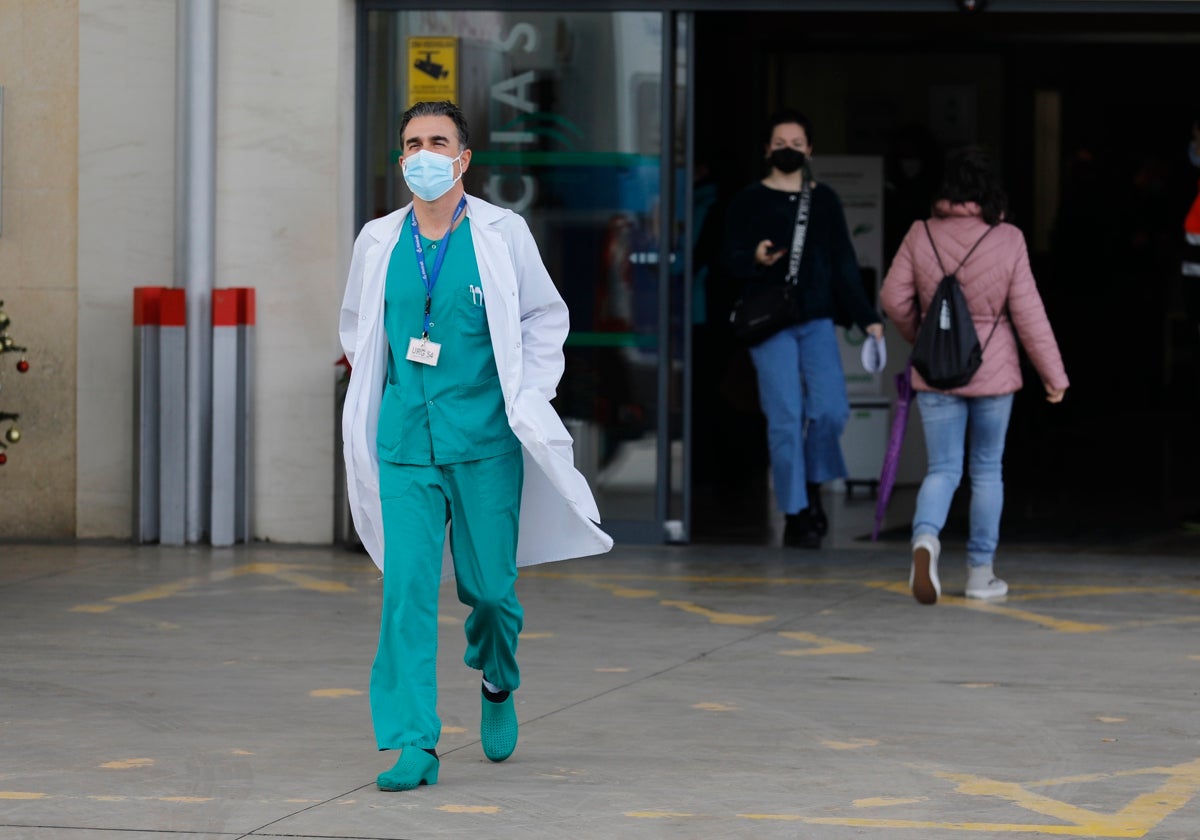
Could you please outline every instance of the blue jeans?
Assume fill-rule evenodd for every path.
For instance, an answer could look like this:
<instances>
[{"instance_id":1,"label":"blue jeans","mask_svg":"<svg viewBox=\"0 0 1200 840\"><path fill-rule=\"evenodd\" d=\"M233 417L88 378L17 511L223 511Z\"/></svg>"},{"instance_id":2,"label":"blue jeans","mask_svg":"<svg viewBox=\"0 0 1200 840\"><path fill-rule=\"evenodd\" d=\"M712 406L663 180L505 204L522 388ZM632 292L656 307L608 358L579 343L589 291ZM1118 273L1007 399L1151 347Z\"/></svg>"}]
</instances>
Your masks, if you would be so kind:
<instances>
[{"instance_id":1,"label":"blue jeans","mask_svg":"<svg viewBox=\"0 0 1200 840\"><path fill-rule=\"evenodd\" d=\"M970 434L968 463L971 491L967 561L969 566L991 565L998 542L1003 499L1002 459L1014 395L967 398L932 392L921 392L917 395L928 454L928 469L919 491L913 523L913 537L925 534L938 535L944 526L953 496L962 478L965 445L968 429Z\"/></svg>"},{"instance_id":2,"label":"blue jeans","mask_svg":"<svg viewBox=\"0 0 1200 840\"><path fill-rule=\"evenodd\" d=\"M840 437L849 418L849 406L833 320L821 319L789 327L749 349L757 374L760 404L766 416L771 467L778 507L786 514L795 514L809 506L806 482L819 483L846 476L846 468L840 445Z\"/></svg>"}]
</instances>

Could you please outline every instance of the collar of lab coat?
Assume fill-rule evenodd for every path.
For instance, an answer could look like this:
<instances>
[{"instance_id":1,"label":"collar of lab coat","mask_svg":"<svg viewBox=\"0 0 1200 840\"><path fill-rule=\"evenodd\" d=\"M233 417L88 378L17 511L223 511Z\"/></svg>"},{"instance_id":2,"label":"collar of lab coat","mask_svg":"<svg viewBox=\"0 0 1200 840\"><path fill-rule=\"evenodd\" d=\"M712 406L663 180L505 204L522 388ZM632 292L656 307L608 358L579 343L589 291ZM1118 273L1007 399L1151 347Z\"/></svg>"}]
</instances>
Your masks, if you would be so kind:
<instances>
[{"instance_id":1,"label":"collar of lab coat","mask_svg":"<svg viewBox=\"0 0 1200 840\"><path fill-rule=\"evenodd\" d=\"M392 213L369 222L364 226L363 231L378 242L388 242L397 237L400 229L414 205L410 203ZM467 214L473 221L475 225L491 226L504 217L505 211L498 207L466 193L467 203Z\"/></svg>"}]
</instances>

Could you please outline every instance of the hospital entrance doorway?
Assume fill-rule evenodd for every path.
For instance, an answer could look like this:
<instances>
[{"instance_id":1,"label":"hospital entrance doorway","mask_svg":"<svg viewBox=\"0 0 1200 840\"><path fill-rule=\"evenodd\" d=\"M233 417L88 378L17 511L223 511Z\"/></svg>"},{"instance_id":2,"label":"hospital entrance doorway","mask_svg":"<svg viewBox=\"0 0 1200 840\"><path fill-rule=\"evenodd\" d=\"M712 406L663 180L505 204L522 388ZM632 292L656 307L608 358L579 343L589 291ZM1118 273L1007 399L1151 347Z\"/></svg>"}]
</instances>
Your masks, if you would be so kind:
<instances>
[{"instance_id":1,"label":"hospital entrance doorway","mask_svg":"<svg viewBox=\"0 0 1200 840\"><path fill-rule=\"evenodd\" d=\"M1182 94L1200 43L1200 14L761 13L710 12L695 15L694 188L697 226L695 264L700 291L693 317L692 540L760 544L773 539L765 432L748 355L729 338L726 316L736 292L721 263L723 210L737 190L763 175L763 128L769 113L786 106L801 109L813 121L814 171L819 180L823 156L865 156L879 159L884 174L881 281L896 247L912 222L926 215L946 149L973 142L995 153L1010 200L1012 221L1025 233L1032 265L1072 383L1064 405L1047 405L1036 372L1023 356L1024 387L1015 400L1005 459L1006 501L1001 543L1067 543L1082 547L1195 552L1200 546L1200 490L1193 478L1200 473L1200 330L1197 326L1196 292L1180 274L1183 217L1196 193L1199 172L1187 159L1192 123L1200 117L1200 97ZM899 482L913 488L924 473L919 413L913 410ZM890 404L907 347L894 331L888 331L889 363L878 392ZM914 493L908 491L890 510L884 537L905 542ZM957 495L945 534L965 537L968 490Z\"/></svg>"}]
</instances>

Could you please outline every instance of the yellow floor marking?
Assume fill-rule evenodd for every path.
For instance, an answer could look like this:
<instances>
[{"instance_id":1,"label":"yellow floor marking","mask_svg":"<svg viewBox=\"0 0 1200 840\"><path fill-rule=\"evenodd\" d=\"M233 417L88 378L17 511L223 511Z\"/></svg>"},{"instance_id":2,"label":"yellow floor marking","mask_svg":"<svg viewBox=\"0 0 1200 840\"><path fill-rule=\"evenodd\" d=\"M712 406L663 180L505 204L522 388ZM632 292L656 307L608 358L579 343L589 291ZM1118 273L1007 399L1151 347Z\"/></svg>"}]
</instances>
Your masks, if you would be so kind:
<instances>
[{"instance_id":1,"label":"yellow floor marking","mask_svg":"<svg viewBox=\"0 0 1200 840\"><path fill-rule=\"evenodd\" d=\"M1121 830L1114 833L1097 833L1104 830L1094 826L1073 826L1030 824L1010 824L971 822L947 822L910 820L815 818L801 818L806 824L819 825L833 825L845 827L931 829L995 833L1030 833L1046 835L1071 836L1094 838L1141 838L1145 833ZM761 817L767 819L779 817Z\"/></svg>"},{"instance_id":2,"label":"yellow floor marking","mask_svg":"<svg viewBox=\"0 0 1200 840\"><path fill-rule=\"evenodd\" d=\"M454 625L459 625L463 623L462 619L452 616L439 615L437 620L439 624Z\"/></svg>"},{"instance_id":3,"label":"yellow floor marking","mask_svg":"<svg viewBox=\"0 0 1200 840\"><path fill-rule=\"evenodd\" d=\"M110 597L106 600L115 604L131 604L163 599L171 597L196 586L208 582L204 578L192 577L179 580L169 584L164 584L128 594ZM221 575L222 579L229 575Z\"/></svg>"},{"instance_id":4,"label":"yellow floor marking","mask_svg":"<svg viewBox=\"0 0 1200 840\"><path fill-rule=\"evenodd\" d=\"M661 600L659 605L677 608L690 613L703 616L713 623L723 625L751 625L773 620L775 616L751 616L720 612L699 606L691 602L678 600ZM603 589L618 597L637 599L658 597L658 591L647 589L634 589L589 578L589 576L565 576L594 587Z\"/></svg>"},{"instance_id":5,"label":"yellow floor marking","mask_svg":"<svg viewBox=\"0 0 1200 840\"><path fill-rule=\"evenodd\" d=\"M639 589L617 586L611 586L610 590L612 594L619 597L636 599L656 597L658 594L655 590L643 589Z\"/></svg>"},{"instance_id":6,"label":"yellow floor marking","mask_svg":"<svg viewBox=\"0 0 1200 840\"><path fill-rule=\"evenodd\" d=\"M1100 838L1144 837L1168 816L1188 804L1200 791L1200 759L1172 767L1154 767L1108 773L1080 775L1020 784L1003 782L969 774L939 773L934 775L956 783L955 792L969 796L986 796L1004 799L1023 809L1061 821L1054 824L1022 823L996 823L837 817L812 817L796 814L768 814L742 813L736 815L742 819L799 822L812 825L832 825L848 827L883 828L936 829L994 833L1013 833ZM1030 788L1069 784L1138 775L1167 776L1166 781L1154 791L1138 795L1116 813L1105 813L1079 807L1035 793ZM889 800L885 798L854 801L881 805L928 801L927 796L913 800Z\"/></svg>"},{"instance_id":7,"label":"yellow floor marking","mask_svg":"<svg viewBox=\"0 0 1200 840\"><path fill-rule=\"evenodd\" d=\"M300 588L323 593L348 593L354 591L352 587L337 581L323 580L298 570L296 566L283 563L251 563L228 570L232 576L242 576L256 574L275 577Z\"/></svg>"},{"instance_id":8,"label":"yellow floor marking","mask_svg":"<svg viewBox=\"0 0 1200 840\"><path fill-rule=\"evenodd\" d=\"M190 577L148 588L135 592L106 598L105 603L80 605L70 608L71 612L100 613L111 611L115 606L141 603L173 597L193 588L249 575L261 575L273 577L296 587L327 594L352 593L353 588L341 582L321 579L301 571L296 566L282 563L263 563L246 564L228 569L217 570L207 577Z\"/></svg>"},{"instance_id":9,"label":"yellow floor marking","mask_svg":"<svg viewBox=\"0 0 1200 840\"><path fill-rule=\"evenodd\" d=\"M450 813L471 814L495 814L500 813L501 809L497 806L476 806L447 804L439 807L438 810Z\"/></svg>"},{"instance_id":10,"label":"yellow floor marking","mask_svg":"<svg viewBox=\"0 0 1200 840\"><path fill-rule=\"evenodd\" d=\"M128 797L120 795L93 795L85 797L91 801L111 802L124 802Z\"/></svg>"},{"instance_id":11,"label":"yellow floor marking","mask_svg":"<svg viewBox=\"0 0 1200 840\"><path fill-rule=\"evenodd\" d=\"M201 578L192 577L142 590L134 593L110 597L107 604L93 605L81 605L70 609L75 612L105 612L114 609L116 605L132 604L172 597L206 581Z\"/></svg>"},{"instance_id":12,"label":"yellow floor marking","mask_svg":"<svg viewBox=\"0 0 1200 840\"><path fill-rule=\"evenodd\" d=\"M956 606L1030 622L1064 633L1078 633L1101 632L1111 630L1111 625L1095 624L1059 619L1033 612L977 600L943 594L939 599L939 605ZM911 593L906 583L885 581L867 581L867 586L911 597Z\"/></svg>"},{"instance_id":13,"label":"yellow floor marking","mask_svg":"<svg viewBox=\"0 0 1200 840\"><path fill-rule=\"evenodd\" d=\"M572 573L549 571L529 571L522 569L521 576L545 579L568 580L581 583L596 584L609 580L626 581L679 582L692 583L796 585L859 583L858 579L832 579L824 577L810 577L804 578L790 577L743 576L685 575L659 575L620 573L594 574Z\"/></svg>"},{"instance_id":14,"label":"yellow floor marking","mask_svg":"<svg viewBox=\"0 0 1200 840\"><path fill-rule=\"evenodd\" d=\"M911 598L912 594L910 589L906 583L895 581L865 581L864 585L870 588L882 590L907 597Z\"/></svg>"},{"instance_id":15,"label":"yellow floor marking","mask_svg":"<svg viewBox=\"0 0 1200 840\"><path fill-rule=\"evenodd\" d=\"M706 608L687 601L675 600L664 600L659 603L664 606L677 608L686 612L706 617L711 623L722 625L752 625L767 622L775 619L774 615L761 616L745 615L721 612Z\"/></svg>"},{"instance_id":16,"label":"yellow floor marking","mask_svg":"<svg viewBox=\"0 0 1200 840\"><path fill-rule=\"evenodd\" d=\"M962 683L958 685L961 687L974 689L979 688L988 688L995 687L995 683L981 682L973 682L969 683Z\"/></svg>"},{"instance_id":17,"label":"yellow floor marking","mask_svg":"<svg viewBox=\"0 0 1200 840\"><path fill-rule=\"evenodd\" d=\"M847 750L858 749L870 746L875 746L879 744L878 740L863 738L854 738L845 741L829 740L823 740L822 744L828 748L836 750Z\"/></svg>"},{"instance_id":18,"label":"yellow floor marking","mask_svg":"<svg viewBox=\"0 0 1200 840\"><path fill-rule=\"evenodd\" d=\"M150 758L136 758L109 762L99 766L105 769L131 769L155 765L155 760Z\"/></svg>"},{"instance_id":19,"label":"yellow floor marking","mask_svg":"<svg viewBox=\"0 0 1200 840\"><path fill-rule=\"evenodd\" d=\"M657 597L658 591L647 589L636 589L623 586L619 584L600 582L602 581L587 580L589 581L580 581L592 587L605 590L618 597L635 599Z\"/></svg>"},{"instance_id":20,"label":"yellow floor marking","mask_svg":"<svg viewBox=\"0 0 1200 840\"><path fill-rule=\"evenodd\" d=\"M443 734L462 734L467 732L467 729L463 727L453 726L445 726L441 729Z\"/></svg>"},{"instance_id":21,"label":"yellow floor marking","mask_svg":"<svg viewBox=\"0 0 1200 840\"><path fill-rule=\"evenodd\" d=\"M593 669L595 673L626 673L630 671L630 668L626 667L602 667Z\"/></svg>"},{"instance_id":22,"label":"yellow floor marking","mask_svg":"<svg viewBox=\"0 0 1200 840\"><path fill-rule=\"evenodd\" d=\"M905 581L863 581L857 578L795 577L691 575L665 575L622 573L591 574L555 571L527 568L521 570L522 577L562 580L601 585L603 581L641 581L734 584L800 585L827 584L835 585L856 584L885 589L911 595ZM1103 586L1081 586L1070 584L1058 586L1044 584L1023 586L1019 593L1010 593L1009 600L1017 600L1071 596L1086 596L1102 594L1129 594L1152 593L1200 597L1200 588L1182 589L1167 587Z\"/></svg>"},{"instance_id":23,"label":"yellow floor marking","mask_svg":"<svg viewBox=\"0 0 1200 840\"><path fill-rule=\"evenodd\" d=\"M1033 792L1023 785L993 780L968 774L938 773L941 777L958 783L957 791L968 795L991 796L1005 799L1027 810L1064 821L1106 837L1141 837L1170 814L1187 804L1200 789L1200 759L1171 768L1157 768L1157 775L1166 775L1167 779L1157 790L1137 796L1127 805L1115 813L1107 814L1071 805Z\"/></svg>"},{"instance_id":24,"label":"yellow floor marking","mask_svg":"<svg viewBox=\"0 0 1200 840\"><path fill-rule=\"evenodd\" d=\"M233 755L242 756L251 756L255 754L255 753L241 749L234 749L230 751Z\"/></svg>"},{"instance_id":25,"label":"yellow floor marking","mask_svg":"<svg viewBox=\"0 0 1200 840\"><path fill-rule=\"evenodd\" d=\"M1189 655L1187 659L1195 661L1200 661L1200 655L1192 654L1194 655Z\"/></svg>"},{"instance_id":26,"label":"yellow floor marking","mask_svg":"<svg viewBox=\"0 0 1200 840\"><path fill-rule=\"evenodd\" d=\"M1179 625L1200 623L1200 615L1189 615L1187 616L1171 616L1153 619L1133 620L1119 622L1118 626L1131 628L1152 627Z\"/></svg>"},{"instance_id":27,"label":"yellow floor marking","mask_svg":"<svg viewBox=\"0 0 1200 840\"><path fill-rule=\"evenodd\" d=\"M1109 723L1120 723L1127 722L1128 719L1123 717L1117 717L1099 716L1095 719L1100 722Z\"/></svg>"},{"instance_id":28,"label":"yellow floor marking","mask_svg":"<svg viewBox=\"0 0 1200 840\"><path fill-rule=\"evenodd\" d=\"M985 603L972 599L942 596L941 601L975 610L1030 622L1063 633L1082 633L1103 632L1113 629L1110 625L1088 623L1056 618L1041 614L997 604Z\"/></svg>"},{"instance_id":29,"label":"yellow floor marking","mask_svg":"<svg viewBox=\"0 0 1200 840\"><path fill-rule=\"evenodd\" d=\"M523 632L518 635L521 640L532 640L553 638L556 635L552 632Z\"/></svg>"},{"instance_id":30,"label":"yellow floor marking","mask_svg":"<svg viewBox=\"0 0 1200 840\"><path fill-rule=\"evenodd\" d=\"M810 633L795 631L781 631L778 635L788 639L805 642L815 646L811 648L777 651L780 655L797 656L836 654L855 654L872 652L872 648L852 643L840 642L836 640Z\"/></svg>"},{"instance_id":31,"label":"yellow floor marking","mask_svg":"<svg viewBox=\"0 0 1200 840\"><path fill-rule=\"evenodd\" d=\"M1192 773L1194 769L1200 771L1197 767L1200 761L1195 761L1175 767L1158 766L1146 768L1140 768L1118 771L1111 771L1055 778L1024 783L1025 788L1055 786L1069 784L1074 784L1145 775L1173 776L1182 771L1186 774Z\"/></svg>"},{"instance_id":32,"label":"yellow floor marking","mask_svg":"<svg viewBox=\"0 0 1200 840\"><path fill-rule=\"evenodd\" d=\"M346 688L328 688L326 689L317 689L309 692L309 696L321 698L336 698L361 695L363 691Z\"/></svg>"},{"instance_id":33,"label":"yellow floor marking","mask_svg":"<svg viewBox=\"0 0 1200 840\"><path fill-rule=\"evenodd\" d=\"M0 791L0 800L34 800L46 798L49 796L45 793L10 791Z\"/></svg>"},{"instance_id":34,"label":"yellow floor marking","mask_svg":"<svg viewBox=\"0 0 1200 840\"><path fill-rule=\"evenodd\" d=\"M215 798L209 797L178 796L172 797L160 797L158 801L168 802L183 803L187 804L190 803L194 804L215 801Z\"/></svg>"},{"instance_id":35,"label":"yellow floor marking","mask_svg":"<svg viewBox=\"0 0 1200 840\"><path fill-rule=\"evenodd\" d=\"M847 579L812 578L783 578L752 576L615 574L583 574L546 571L522 571L523 576L576 582L605 589L622 597L653 597L658 593L645 589L628 589L615 581L647 581L727 585L748 584L764 584L774 586L813 585L858 585L883 590L907 597L912 597L907 584L902 581L867 581ZM1033 623L1063 633L1088 633L1111 631L1114 625L1065 620L999 603L990 603L945 594L938 600L941 604L978 610ZM1064 585L1060 587L1030 587L1023 592L1009 594L1005 604L1024 601L1145 593L1200 597L1200 589L1179 590L1162 587L1133 587ZM1200 622L1200 615L1153 620L1148 623L1187 623ZM662 605L677 606L687 602L661 601ZM1128 622L1118 626L1138 626L1143 622Z\"/></svg>"},{"instance_id":36,"label":"yellow floor marking","mask_svg":"<svg viewBox=\"0 0 1200 840\"><path fill-rule=\"evenodd\" d=\"M853 807L862 808L888 807L897 805L916 804L928 801L928 797L875 797L853 800Z\"/></svg>"},{"instance_id":37,"label":"yellow floor marking","mask_svg":"<svg viewBox=\"0 0 1200 840\"><path fill-rule=\"evenodd\" d=\"M717 703L708 702L695 704L691 707L703 711L723 712L734 711L739 710L739 706Z\"/></svg>"},{"instance_id":38,"label":"yellow floor marking","mask_svg":"<svg viewBox=\"0 0 1200 840\"><path fill-rule=\"evenodd\" d=\"M270 574L299 588L328 594L349 593L354 591L353 587L339 581L322 580L311 575L295 571L282 570L270 573Z\"/></svg>"},{"instance_id":39,"label":"yellow floor marking","mask_svg":"<svg viewBox=\"0 0 1200 840\"><path fill-rule=\"evenodd\" d=\"M624 816L635 818L655 819L672 818L687 818L695 816L695 814L686 812L648 811L634 811L632 812L626 812Z\"/></svg>"},{"instance_id":40,"label":"yellow floor marking","mask_svg":"<svg viewBox=\"0 0 1200 840\"><path fill-rule=\"evenodd\" d=\"M1075 598L1130 594L1164 593L1177 594L1179 592L1159 587L1133 587L1065 585L1061 586L1045 585L1028 586L1028 592L1024 586L1020 593L1010 593L1007 597L1008 602L1017 601L1042 600L1060 598Z\"/></svg>"}]
</instances>

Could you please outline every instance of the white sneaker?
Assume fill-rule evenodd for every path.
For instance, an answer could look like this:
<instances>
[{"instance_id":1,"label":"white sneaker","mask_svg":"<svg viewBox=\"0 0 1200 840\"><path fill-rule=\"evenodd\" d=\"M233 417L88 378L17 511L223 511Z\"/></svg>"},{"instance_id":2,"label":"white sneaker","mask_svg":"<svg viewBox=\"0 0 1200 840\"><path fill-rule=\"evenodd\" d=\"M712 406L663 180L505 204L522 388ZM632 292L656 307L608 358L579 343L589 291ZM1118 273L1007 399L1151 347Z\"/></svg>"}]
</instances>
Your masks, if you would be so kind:
<instances>
[{"instance_id":1,"label":"white sneaker","mask_svg":"<svg viewBox=\"0 0 1200 840\"><path fill-rule=\"evenodd\" d=\"M991 565L986 566L968 567L968 577L965 592L966 598L982 599L986 600L1004 597L1008 591L1008 584L995 576Z\"/></svg>"},{"instance_id":2,"label":"white sneaker","mask_svg":"<svg viewBox=\"0 0 1200 840\"><path fill-rule=\"evenodd\" d=\"M938 572L938 560L940 553L940 542L935 535L923 534L914 538L912 545L912 563L910 569L909 586L916 600L922 604L935 604L940 596L941 588Z\"/></svg>"}]
</instances>

